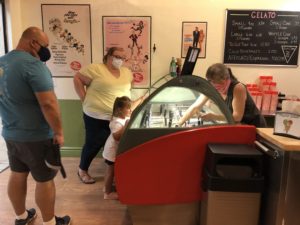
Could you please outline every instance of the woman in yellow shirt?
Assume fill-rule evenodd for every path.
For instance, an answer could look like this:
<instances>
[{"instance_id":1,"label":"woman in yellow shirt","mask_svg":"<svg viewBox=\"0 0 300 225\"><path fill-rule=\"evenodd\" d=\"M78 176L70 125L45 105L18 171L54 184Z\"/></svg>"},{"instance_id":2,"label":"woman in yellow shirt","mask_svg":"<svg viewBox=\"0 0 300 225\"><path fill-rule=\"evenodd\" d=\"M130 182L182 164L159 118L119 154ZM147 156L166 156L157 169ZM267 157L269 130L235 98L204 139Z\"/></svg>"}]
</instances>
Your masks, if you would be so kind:
<instances>
[{"instance_id":1,"label":"woman in yellow shirt","mask_svg":"<svg viewBox=\"0 0 300 225\"><path fill-rule=\"evenodd\" d=\"M131 72L128 68L122 66L125 58L125 52L122 48L112 47L107 52L103 59L103 63L93 63L81 69L74 77L74 87L83 105L83 116L85 127L85 142L82 150L79 168L78 171L78 175L82 182L86 184L90 184L95 183L95 180L89 175L88 170L92 161L104 145L110 133L109 124L111 118L113 105L116 97L125 96L131 97L131 93L130 91L133 80L133 76ZM142 97L133 102L132 108L143 101L144 97Z\"/></svg>"}]
</instances>

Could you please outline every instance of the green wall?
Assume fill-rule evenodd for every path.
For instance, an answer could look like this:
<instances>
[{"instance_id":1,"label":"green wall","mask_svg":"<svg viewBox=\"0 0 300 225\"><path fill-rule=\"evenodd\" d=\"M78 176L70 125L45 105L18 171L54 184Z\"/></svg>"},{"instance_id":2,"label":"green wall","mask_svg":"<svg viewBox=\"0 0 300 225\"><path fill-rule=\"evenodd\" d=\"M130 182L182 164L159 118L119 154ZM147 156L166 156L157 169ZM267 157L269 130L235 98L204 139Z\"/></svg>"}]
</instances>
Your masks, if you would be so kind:
<instances>
[{"instance_id":1,"label":"green wall","mask_svg":"<svg viewBox=\"0 0 300 225\"><path fill-rule=\"evenodd\" d=\"M65 139L65 143L63 147L62 148L61 152L63 156L80 156L81 151L84 141L84 127L82 115L82 105L80 100L59 100L59 103L61 111L63 126Z\"/></svg>"}]
</instances>

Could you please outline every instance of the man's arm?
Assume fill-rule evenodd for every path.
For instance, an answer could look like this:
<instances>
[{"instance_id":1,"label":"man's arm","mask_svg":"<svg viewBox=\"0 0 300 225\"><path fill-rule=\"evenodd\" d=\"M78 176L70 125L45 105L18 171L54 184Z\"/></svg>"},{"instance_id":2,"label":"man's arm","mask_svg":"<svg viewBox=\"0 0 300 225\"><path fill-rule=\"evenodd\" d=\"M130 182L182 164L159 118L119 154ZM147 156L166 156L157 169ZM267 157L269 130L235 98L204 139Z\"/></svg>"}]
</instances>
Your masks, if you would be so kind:
<instances>
[{"instance_id":1,"label":"man's arm","mask_svg":"<svg viewBox=\"0 0 300 225\"><path fill-rule=\"evenodd\" d=\"M35 92L35 93L43 114L46 120L53 131L54 133L54 143L59 144L61 147L64 143L64 138L62 126L61 117L58 102L55 94L54 91L46 91L44 92Z\"/></svg>"}]
</instances>

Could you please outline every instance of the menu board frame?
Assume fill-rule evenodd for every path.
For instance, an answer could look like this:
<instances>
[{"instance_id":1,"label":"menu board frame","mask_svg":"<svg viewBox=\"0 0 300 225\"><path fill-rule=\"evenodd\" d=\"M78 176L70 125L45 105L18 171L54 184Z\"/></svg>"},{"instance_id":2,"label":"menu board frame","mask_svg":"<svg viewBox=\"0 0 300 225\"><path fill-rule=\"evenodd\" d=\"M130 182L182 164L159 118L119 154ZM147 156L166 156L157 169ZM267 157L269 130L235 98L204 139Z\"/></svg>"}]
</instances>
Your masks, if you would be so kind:
<instances>
[{"instance_id":1,"label":"menu board frame","mask_svg":"<svg viewBox=\"0 0 300 225\"><path fill-rule=\"evenodd\" d=\"M257 9L253 10L235 9L226 9L226 17L223 59L224 64L248 65L261 66L281 66L298 67L299 55L300 23L300 11L294 11L263 10Z\"/></svg>"}]
</instances>

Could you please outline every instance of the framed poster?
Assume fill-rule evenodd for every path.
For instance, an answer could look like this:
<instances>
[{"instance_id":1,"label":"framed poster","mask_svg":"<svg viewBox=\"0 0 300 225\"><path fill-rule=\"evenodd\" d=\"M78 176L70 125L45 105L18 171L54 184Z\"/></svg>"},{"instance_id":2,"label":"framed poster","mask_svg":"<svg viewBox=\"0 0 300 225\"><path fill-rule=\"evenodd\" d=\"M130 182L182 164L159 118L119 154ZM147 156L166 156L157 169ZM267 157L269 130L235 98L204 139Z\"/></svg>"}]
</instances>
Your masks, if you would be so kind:
<instances>
[{"instance_id":1,"label":"framed poster","mask_svg":"<svg viewBox=\"0 0 300 225\"><path fill-rule=\"evenodd\" d=\"M51 52L51 57L47 64L48 68L51 70L53 77L71 77L84 66L90 64L92 60L91 28L90 4L41 4L43 29L49 38L49 48Z\"/></svg>"},{"instance_id":2,"label":"framed poster","mask_svg":"<svg viewBox=\"0 0 300 225\"><path fill-rule=\"evenodd\" d=\"M7 51L7 38L6 31L5 14L5 10L4 1L0 1L0 56L3 56Z\"/></svg>"},{"instance_id":3,"label":"framed poster","mask_svg":"<svg viewBox=\"0 0 300 225\"><path fill-rule=\"evenodd\" d=\"M131 69L134 77L134 81L133 88L149 88L151 83L151 16L102 16L103 34L103 54L106 54L107 49L111 47L120 47L124 49L126 54L125 65L126 66Z\"/></svg>"},{"instance_id":4,"label":"framed poster","mask_svg":"<svg viewBox=\"0 0 300 225\"><path fill-rule=\"evenodd\" d=\"M206 56L206 52L207 26L207 22L182 22L182 36L181 57L185 58L187 54L188 50L190 46L200 49L200 53L197 58L205 58Z\"/></svg>"}]
</instances>

